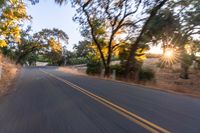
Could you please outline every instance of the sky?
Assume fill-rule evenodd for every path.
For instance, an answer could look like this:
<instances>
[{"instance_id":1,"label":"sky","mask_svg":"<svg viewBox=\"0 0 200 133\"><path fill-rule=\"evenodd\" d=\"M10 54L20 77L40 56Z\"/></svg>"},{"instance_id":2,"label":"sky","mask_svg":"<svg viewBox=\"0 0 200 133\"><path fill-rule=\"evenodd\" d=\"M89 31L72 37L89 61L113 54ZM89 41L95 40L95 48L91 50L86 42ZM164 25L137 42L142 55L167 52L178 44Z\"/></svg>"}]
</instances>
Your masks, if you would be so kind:
<instances>
[{"instance_id":1,"label":"sky","mask_svg":"<svg viewBox=\"0 0 200 133\"><path fill-rule=\"evenodd\" d=\"M75 13L75 9L72 8L70 4L60 6L54 3L54 0L40 0L39 4L33 5L29 4L31 3L27 3L27 13L33 17L31 24L33 32L34 33L39 31L44 28L48 28L50 29L57 28L62 30L65 32L66 32L69 37L69 43L66 47L70 50L72 50L74 44L76 44L82 39L79 31L79 27L78 23L73 22L72 17L73 17Z\"/></svg>"},{"instance_id":2,"label":"sky","mask_svg":"<svg viewBox=\"0 0 200 133\"><path fill-rule=\"evenodd\" d=\"M43 29L43 28L47 28L51 29L56 28L60 29L67 33L67 34L69 37L69 44L67 45L67 49L71 51L73 50L73 48L74 44L78 44L78 42L82 40L82 38L79 31L79 24L74 22L72 19L75 13L76 12L74 8L72 8L70 4L65 5L61 6L55 4L54 0L40 0L40 2L39 3L35 5L31 5L31 4L29 1L27 4L27 13L33 17L31 24L33 32L34 33L39 31ZM160 47L154 47L156 46L152 47L151 48L149 52L152 53L162 53L162 51Z\"/></svg>"}]
</instances>

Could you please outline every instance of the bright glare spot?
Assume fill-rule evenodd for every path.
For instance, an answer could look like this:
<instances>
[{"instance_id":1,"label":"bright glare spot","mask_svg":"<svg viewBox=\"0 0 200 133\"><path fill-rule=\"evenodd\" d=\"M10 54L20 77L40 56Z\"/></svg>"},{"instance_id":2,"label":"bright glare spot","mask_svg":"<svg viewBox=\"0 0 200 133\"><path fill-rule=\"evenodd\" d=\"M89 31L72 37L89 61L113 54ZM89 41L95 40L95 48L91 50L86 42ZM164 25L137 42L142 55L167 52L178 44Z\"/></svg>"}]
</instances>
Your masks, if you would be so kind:
<instances>
[{"instance_id":1,"label":"bright glare spot","mask_svg":"<svg viewBox=\"0 0 200 133\"><path fill-rule=\"evenodd\" d=\"M179 57L178 59L179 55L179 53L177 49L175 48L166 48L164 53L163 54L162 58L161 58L164 64L169 65L171 65L178 61Z\"/></svg>"},{"instance_id":2,"label":"bright glare spot","mask_svg":"<svg viewBox=\"0 0 200 133\"><path fill-rule=\"evenodd\" d=\"M165 57L168 58L173 58L174 54L174 50L172 49L166 49L166 50L164 54Z\"/></svg>"},{"instance_id":3,"label":"bright glare spot","mask_svg":"<svg viewBox=\"0 0 200 133\"><path fill-rule=\"evenodd\" d=\"M187 52L187 53L191 55L192 51L192 49L190 45L186 45L185 48Z\"/></svg>"},{"instance_id":4,"label":"bright glare spot","mask_svg":"<svg viewBox=\"0 0 200 133\"><path fill-rule=\"evenodd\" d=\"M148 52L148 53L153 54L163 54L163 50L161 46L162 45L157 45L159 46L151 46L149 51Z\"/></svg>"}]
</instances>

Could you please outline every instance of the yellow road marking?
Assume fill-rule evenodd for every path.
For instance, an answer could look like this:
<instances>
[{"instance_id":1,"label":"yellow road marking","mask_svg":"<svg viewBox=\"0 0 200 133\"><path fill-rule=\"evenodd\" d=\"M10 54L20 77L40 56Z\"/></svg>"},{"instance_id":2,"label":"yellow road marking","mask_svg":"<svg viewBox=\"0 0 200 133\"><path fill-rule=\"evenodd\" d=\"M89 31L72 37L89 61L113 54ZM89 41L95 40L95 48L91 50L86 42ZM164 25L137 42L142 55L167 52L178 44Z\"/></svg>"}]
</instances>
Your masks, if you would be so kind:
<instances>
[{"instance_id":1,"label":"yellow road marking","mask_svg":"<svg viewBox=\"0 0 200 133\"><path fill-rule=\"evenodd\" d=\"M41 70L43 72L47 74L52 77L56 78L57 80L61 81L75 89L80 92L81 92L86 95L98 102L104 105L114 111L125 117L135 123L136 123L149 131L153 133L169 133L171 132L167 130L147 120L127 110L101 97L96 95L95 94L84 89L68 81L54 75L45 71Z\"/></svg>"}]
</instances>

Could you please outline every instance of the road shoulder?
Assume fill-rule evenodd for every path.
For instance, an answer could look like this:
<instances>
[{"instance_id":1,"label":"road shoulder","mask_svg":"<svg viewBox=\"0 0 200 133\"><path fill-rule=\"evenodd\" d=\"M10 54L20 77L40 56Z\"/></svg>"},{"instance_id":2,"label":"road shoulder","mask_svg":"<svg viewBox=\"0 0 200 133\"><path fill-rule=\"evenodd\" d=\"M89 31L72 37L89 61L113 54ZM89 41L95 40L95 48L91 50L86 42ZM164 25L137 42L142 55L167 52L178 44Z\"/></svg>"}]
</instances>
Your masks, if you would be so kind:
<instances>
[{"instance_id":1,"label":"road shoulder","mask_svg":"<svg viewBox=\"0 0 200 133\"><path fill-rule=\"evenodd\" d=\"M56 70L58 71L66 73L68 73L76 75L90 77L102 80L107 80L120 83L131 85L147 89L158 90L156 91L161 91L169 93L181 95L188 96L196 98L200 98L200 94L194 92L188 91L183 91L185 90L179 91L181 88L179 90L167 88L158 86L158 85L152 83L148 84L141 84L135 83L131 81L115 80L114 80L110 78L106 78L98 76L96 76L88 75L82 72L80 72L76 69L71 67L60 67Z\"/></svg>"}]
</instances>

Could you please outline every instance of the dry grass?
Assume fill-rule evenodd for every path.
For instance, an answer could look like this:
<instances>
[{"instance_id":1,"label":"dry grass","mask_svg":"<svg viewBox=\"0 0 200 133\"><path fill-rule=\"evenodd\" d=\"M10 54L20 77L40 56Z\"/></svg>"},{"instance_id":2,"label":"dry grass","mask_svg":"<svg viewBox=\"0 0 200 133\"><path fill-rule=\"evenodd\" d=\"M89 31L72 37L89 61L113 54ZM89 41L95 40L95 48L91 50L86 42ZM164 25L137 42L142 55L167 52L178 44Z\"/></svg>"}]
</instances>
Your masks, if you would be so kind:
<instances>
[{"instance_id":1,"label":"dry grass","mask_svg":"<svg viewBox=\"0 0 200 133\"><path fill-rule=\"evenodd\" d=\"M21 66L17 66L13 63L15 62L13 62L7 58L6 58L1 55L0 56L0 61L2 68L2 75L0 81L0 96L7 94L9 91L9 87L14 80L20 67Z\"/></svg>"},{"instance_id":2,"label":"dry grass","mask_svg":"<svg viewBox=\"0 0 200 133\"><path fill-rule=\"evenodd\" d=\"M157 66L158 59L151 59L144 63L144 67L150 68L154 70L155 72L156 79L155 81L157 82L141 82L139 83L146 86L149 88L156 89L169 92L180 93L186 95L192 96L200 98L200 71L190 70L190 74L189 75L190 79L180 79L179 77L178 65L173 67L177 70L175 70L165 69L159 69ZM84 73L79 71L79 70L72 67L70 68L64 67L60 67L58 70L63 72L72 73L70 74L87 75ZM125 82L132 83L137 83L138 85L138 82L136 82L122 78L118 78L118 80Z\"/></svg>"},{"instance_id":3,"label":"dry grass","mask_svg":"<svg viewBox=\"0 0 200 133\"><path fill-rule=\"evenodd\" d=\"M73 67L60 67L59 66L58 71L60 71L72 74L79 75L87 75L83 72L82 72L79 70Z\"/></svg>"},{"instance_id":4,"label":"dry grass","mask_svg":"<svg viewBox=\"0 0 200 133\"><path fill-rule=\"evenodd\" d=\"M165 90L181 93L188 95L194 96L196 97L200 97L200 72L198 71L196 71L190 72L190 79L183 79L179 78L179 73L167 72L164 71L160 71L156 73L156 83L154 84L147 84L147 85Z\"/></svg>"},{"instance_id":5,"label":"dry grass","mask_svg":"<svg viewBox=\"0 0 200 133\"><path fill-rule=\"evenodd\" d=\"M153 68L156 73L156 83L152 84L153 83L146 83L146 85L151 87L166 91L176 92L192 96L199 97L200 99L200 71L198 70L190 69L189 78L190 79L183 79L179 78L180 70L180 64L177 64L173 66L173 69L160 69L156 67L156 60L154 61L151 60L151 62L146 62L145 66L143 67L148 67Z\"/></svg>"}]
</instances>

